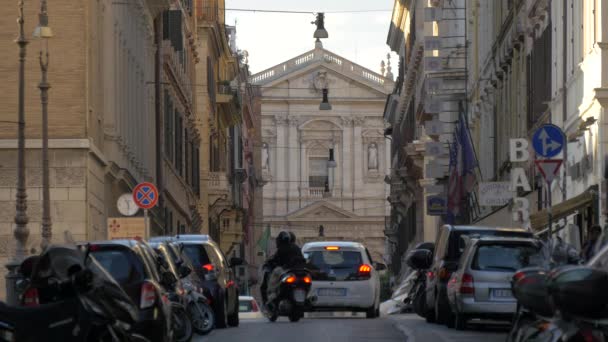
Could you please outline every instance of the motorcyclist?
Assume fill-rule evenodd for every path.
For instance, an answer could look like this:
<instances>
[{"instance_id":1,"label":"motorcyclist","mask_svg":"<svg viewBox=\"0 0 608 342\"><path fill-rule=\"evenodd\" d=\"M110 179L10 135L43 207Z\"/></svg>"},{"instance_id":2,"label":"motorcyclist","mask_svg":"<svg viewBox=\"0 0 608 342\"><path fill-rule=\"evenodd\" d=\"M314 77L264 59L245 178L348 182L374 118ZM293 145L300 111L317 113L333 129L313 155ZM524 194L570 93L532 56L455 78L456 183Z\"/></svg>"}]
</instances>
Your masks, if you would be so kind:
<instances>
[{"instance_id":1,"label":"motorcyclist","mask_svg":"<svg viewBox=\"0 0 608 342\"><path fill-rule=\"evenodd\" d=\"M304 265L306 261L299 247L295 243L295 234L285 231L281 231L278 235L275 241L277 250L273 256L266 261L267 268L265 271L262 283L260 288L263 302L265 305L267 300L267 284L271 273L276 267L280 267L286 269Z\"/></svg>"}]
</instances>

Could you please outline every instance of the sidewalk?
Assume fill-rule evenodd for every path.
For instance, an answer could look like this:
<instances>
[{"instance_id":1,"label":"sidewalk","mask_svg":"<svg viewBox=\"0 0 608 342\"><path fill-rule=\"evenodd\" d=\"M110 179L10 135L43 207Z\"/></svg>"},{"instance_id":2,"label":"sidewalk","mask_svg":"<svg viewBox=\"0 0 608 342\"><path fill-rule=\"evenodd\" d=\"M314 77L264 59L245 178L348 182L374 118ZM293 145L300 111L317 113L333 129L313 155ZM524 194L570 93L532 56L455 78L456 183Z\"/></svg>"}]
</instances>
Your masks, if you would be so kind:
<instances>
[{"instance_id":1,"label":"sidewalk","mask_svg":"<svg viewBox=\"0 0 608 342\"><path fill-rule=\"evenodd\" d=\"M445 325L431 324L427 323L424 319L414 314L402 314L398 315L385 316L387 319L391 320L396 328L406 335L406 342L424 342L428 341L441 342L471 342L475 341L484 342L504 342L507 334L508 325L484 322L475 322L469 325L468 330L460 331L453 329L448 329Z\"/></svg>"}]
</instances>

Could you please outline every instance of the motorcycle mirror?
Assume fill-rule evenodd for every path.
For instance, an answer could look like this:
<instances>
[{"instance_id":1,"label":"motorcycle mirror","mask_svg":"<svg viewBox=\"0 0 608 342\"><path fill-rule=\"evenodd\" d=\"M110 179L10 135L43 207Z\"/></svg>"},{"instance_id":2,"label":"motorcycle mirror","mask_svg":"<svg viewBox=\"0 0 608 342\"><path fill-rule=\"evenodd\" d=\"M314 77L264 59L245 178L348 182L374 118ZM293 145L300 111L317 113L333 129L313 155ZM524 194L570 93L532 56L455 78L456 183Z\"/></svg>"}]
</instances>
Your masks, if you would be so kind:
<instances>
[{"instance_id":1,"label":"motorcycle mirror","mask_svg":"<svg viewBox=\"0 0 608 342\"><path fill-rule=\"evenodd\" d=\"M179 274L181 278L184 278L188 276L192 271L190 268L184 265L180 265L182 266L179 266Z\"/></svg>"}]
</instances>

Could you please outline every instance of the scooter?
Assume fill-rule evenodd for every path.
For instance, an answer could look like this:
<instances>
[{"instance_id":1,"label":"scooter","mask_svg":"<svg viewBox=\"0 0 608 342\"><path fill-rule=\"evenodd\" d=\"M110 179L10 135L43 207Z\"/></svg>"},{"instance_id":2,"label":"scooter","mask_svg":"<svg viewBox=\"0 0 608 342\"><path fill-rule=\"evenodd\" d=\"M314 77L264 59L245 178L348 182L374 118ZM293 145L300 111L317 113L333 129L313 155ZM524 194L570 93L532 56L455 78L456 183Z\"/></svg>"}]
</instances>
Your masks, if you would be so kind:
<instances>
[{"instance_id":1,"label":"scooter","mask_svg":"<svg viewBox=\"0 0 608 342\"><path fill-rule=\"evenodd\" d=\"M195 332L201 335L205 335L212 331L215 325L215 316L208 299L203 293L201 289L197 288L189 281L183 281L183 287L186 292L187 300L187 304L186 308L191 320Z\"/></svg>"},{"instance_id":2,"label":"scooter","mask_svg":"<svg viewBox=\"0 0 608 342\"><path fill-rule=\"evenodd\" d=\"M296 322L303 318L305 309L310 304L308 296L312 282L311 273L305 269L295 269L285 270L278 267L273 270L268 283L266 308L268 309L266 315L270 322L275 322L279 316L287 316L291 322Z\"/></svg>"},{"instance_id":3,"label":"scooter","mask_svg":"<svg viewBox=\"0 0 608 342\"><path fill-rule=\"evenodd\" d=\"M21 265L21 272L26 278L19 284L25 290L22 297L25 307L11 307L0 303L0 341L39 341L46 340L69 341L149 341L144 337L133 333L131 329L137 318L136 306L122 289L106 271L92 258L88 258L88 250L84 253L75 247L61 246L50 246L38 257L30 258L27 263Z\"/></svg>"}]
</instances>

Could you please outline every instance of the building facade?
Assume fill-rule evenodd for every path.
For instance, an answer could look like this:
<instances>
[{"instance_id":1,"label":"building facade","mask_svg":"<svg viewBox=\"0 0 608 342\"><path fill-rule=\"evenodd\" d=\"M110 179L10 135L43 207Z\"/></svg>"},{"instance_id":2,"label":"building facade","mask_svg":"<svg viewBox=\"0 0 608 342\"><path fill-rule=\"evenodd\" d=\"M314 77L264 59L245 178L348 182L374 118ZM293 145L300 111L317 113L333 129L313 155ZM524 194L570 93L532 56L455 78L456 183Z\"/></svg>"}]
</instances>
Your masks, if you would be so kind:
<instances>
[{"instance_id":1,"label":"building facade","mask_svg":"<svg viewBox=\"0 0 608 342\"><path fill-rule=\"evenodd\" d=\"M199 149L198 141L200 134L192 124L197 119L194 107L194 65L196 61L192 44L193 13L188 1L151 0L134 2L128 6L108 0L93 2L55 1L48 8L54 36L49 42L50 63L48 79L51 84L49 107L50 205L54 242L98 240L108 239L108 219L122 216L117 209L117 199L123 194L131 192L137 183L148 181L155 183L160 191L160 204L150 211L151 234L156 235L179 231L195 225L201 219L196 209L198 191L196 161L189 152ZM17 31L11 15L7 14L1 23L3 31L0 74L6 82L1 86L0 131L0 227L2 239L2 261L11 256L14 242L12 234L15 209L17 144L16 129L18 50L12 42ZM26 170L29 228L28 251L39 251L42 198L42 189L40 95L36 87L41 75L37 57L41 44L32 41L28 46L25 83L26 89ZM26 35L33 31L37 21L38 3L26 2ZM170 137L166 133L169 125L174 128ZM17 13L16 8L6 7L10 13ZM144 216L141 210L136 216Z\"/></svg>"},{"instance_id":2,"label":"building facade","mask_svg":"<svg viewBox=\"0 0 608 342\"><path fill-rule=\"evenodd\" d=\"M385 232L389 241L390 263L393 271L399 273L405 252L418 242L435 240L437 230L442 223L447 221L450 164L449 151L455 140L454 135L455 127L463 120L466 104L465 90L466 86L465 19L464 1L433 1L395 0L387 42L392 51L399 55L398 77L392 93L387 98L383 119L390 125L386 133L392 137L390 174L387 180L391 190L388 200L392 208Z\"/></svg>"},{"instance_id":3,"label":"building facade","mask_svg":"<svg viewBox=\"0 0 608 342\"><path fill-rule=\"evenodd\" d=\"M384 223L388 210L385 201L389 189L383 182L389 168L389 149L383 134L384 126L382 115L385 96L394 88L392 80L349 61L325 49L318 43L314 49L281 64L252 75L251 82L261 88L262 137L261 154L262 177L266 183L263 190L263 221L254 228L260 231L269 229L274 237L281 230L294 231L300 244L316 240L352 240L364 242L376 260L382 260L384 253ZM329 110L320 110L323 88L328 90ZM335 168L328 162L330 153L334 156Z\"/></svg>"}]
</instances>

